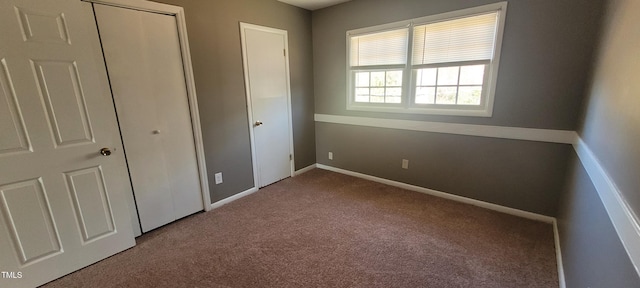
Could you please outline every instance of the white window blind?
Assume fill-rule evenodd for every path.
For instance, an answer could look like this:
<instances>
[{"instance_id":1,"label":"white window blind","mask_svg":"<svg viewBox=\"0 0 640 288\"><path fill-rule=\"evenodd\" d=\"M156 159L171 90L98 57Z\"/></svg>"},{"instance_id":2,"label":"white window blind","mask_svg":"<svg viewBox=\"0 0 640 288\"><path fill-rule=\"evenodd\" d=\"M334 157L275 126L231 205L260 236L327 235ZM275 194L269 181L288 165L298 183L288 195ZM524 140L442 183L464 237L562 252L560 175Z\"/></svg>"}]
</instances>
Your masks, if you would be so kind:
<instances>
[{"instance_id":1,"label":"white window blind","mask_svg":"<svg viewBox=\"0 0 640 288\"><path fill-rule=\"evenodd\" d=\"M427 24L414 27L413 34L413 65L482 60L491 60L493 56L499 12L484 14Z\"/></svg>"},{"instance_id":2,"label":"white window blind","mask_svg":"<svg viewBox=\"0 0 640 288\"><path fill-rule=\"evenodd\" d=\"M408 37L409 33L408 29L400 29L396 30L351 37L350 65L353 67L358 66L396 65L406 64L407 60L407 55Z\"/></svg>"}]
</instances>

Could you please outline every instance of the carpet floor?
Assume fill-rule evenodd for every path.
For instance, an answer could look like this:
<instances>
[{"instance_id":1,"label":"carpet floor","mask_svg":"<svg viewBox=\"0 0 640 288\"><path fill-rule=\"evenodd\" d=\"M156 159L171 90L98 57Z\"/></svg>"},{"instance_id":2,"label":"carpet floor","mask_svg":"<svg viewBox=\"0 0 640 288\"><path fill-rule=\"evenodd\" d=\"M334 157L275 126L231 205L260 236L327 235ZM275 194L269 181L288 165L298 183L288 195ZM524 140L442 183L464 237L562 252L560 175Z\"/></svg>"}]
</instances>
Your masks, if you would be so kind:
<instances>
[{"instance_id":1,"label":"carpet floor","mask_svg":"<svg viewBox=\"0 0 640 288\"><path fill-rule=\"evenodd\" d=\"M67 287L493 287L559 287L552 225L538 222L319 169L315 169L296 177L287 179L266 187L251 195L209 212L196 214L143 235L137 239L137 246L45 285L46 288Z\"/></svg>"}]
</instances>

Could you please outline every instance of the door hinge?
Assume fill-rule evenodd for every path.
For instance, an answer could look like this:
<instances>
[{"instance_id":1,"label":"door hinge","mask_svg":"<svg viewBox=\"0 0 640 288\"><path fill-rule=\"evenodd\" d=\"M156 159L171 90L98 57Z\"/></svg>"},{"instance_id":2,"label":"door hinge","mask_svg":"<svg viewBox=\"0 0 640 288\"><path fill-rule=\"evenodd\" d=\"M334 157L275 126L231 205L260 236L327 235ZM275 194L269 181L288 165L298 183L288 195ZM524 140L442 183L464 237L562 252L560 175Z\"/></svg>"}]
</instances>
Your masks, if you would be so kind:
<instances>
[{"instance_id":1,"label":"door hinge","mask_svg":"<svg viewBox=\"0 0 640 288\"><path fill-rule=\"evenodd\" d=\"M286 57L286 49L283 49L283 56Z\"/></svg>"},{"instance_id":2,"label":"door hinge","mask_svg":"<svg viewBox=\"0 0 640 288\"><path fill-rule=\"evenodd\" d=\"M292 158L292 154L289 155L290 160L294 160Z\"/></svg>"}]
</instances>

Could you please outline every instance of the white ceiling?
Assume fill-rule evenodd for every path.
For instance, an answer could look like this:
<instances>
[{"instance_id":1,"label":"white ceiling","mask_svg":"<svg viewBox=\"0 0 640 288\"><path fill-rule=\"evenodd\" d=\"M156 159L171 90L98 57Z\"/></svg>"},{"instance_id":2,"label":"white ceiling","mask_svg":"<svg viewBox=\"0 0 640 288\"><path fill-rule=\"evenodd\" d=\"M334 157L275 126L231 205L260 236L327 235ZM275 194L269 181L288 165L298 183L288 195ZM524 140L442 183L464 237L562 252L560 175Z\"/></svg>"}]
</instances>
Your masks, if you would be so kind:
<instances>
[{"instance_id":1,"label":"white ceiling","mask_svg":"<svg viewBox=\"0 0 640 288\"><path fill-rule=\"evenodd\" d=\"M281 2L282 2L299 7L309 10L315 10L323 8L341 3L350 1L352 0L277 0Z\"/></svg>"}]
</instances>

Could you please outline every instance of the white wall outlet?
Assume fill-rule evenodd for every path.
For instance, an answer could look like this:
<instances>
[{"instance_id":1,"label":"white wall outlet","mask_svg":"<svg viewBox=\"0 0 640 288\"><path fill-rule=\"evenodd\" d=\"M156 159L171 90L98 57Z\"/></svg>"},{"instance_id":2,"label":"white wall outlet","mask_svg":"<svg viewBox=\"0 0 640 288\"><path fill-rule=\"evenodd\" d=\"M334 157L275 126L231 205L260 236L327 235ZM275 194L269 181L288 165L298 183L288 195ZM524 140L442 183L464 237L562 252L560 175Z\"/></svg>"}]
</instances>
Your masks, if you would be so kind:
<instances>
[{"instance_id":1,"label":"white wall outlet","mask_svg":"<svg viewBox=\"0 0 640 288\"><path fill-rule=\"evenodd\" d=\"M328 152L328 158L329 160L333 160L333 153L332 152Z\"/></svg>"},{"instance_id":2,"label":"white wall outlet","mask_svg":"<svg viewBox=\"0 0 640 288\"><path fill-rule=\"evenodd\" d=\"M223 179L222 172L220 172L215 174L215 184L219 184L223 183Z\"/></svg>"},{"instance_id":3,"label":"white wall outlet","mask_svg":"<svg viewBox=\"0 0 640 288\"><path fill-rule=\"evenodd\" d=\"M402 159L402 168L404 169L408 169L409 164L409 160L405 159Z\"/></svg>"}]
</instances>

